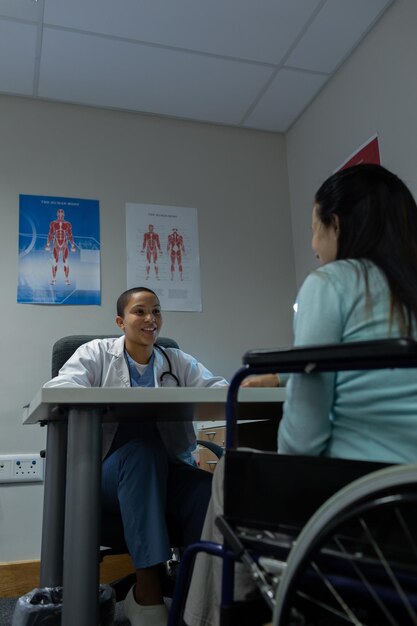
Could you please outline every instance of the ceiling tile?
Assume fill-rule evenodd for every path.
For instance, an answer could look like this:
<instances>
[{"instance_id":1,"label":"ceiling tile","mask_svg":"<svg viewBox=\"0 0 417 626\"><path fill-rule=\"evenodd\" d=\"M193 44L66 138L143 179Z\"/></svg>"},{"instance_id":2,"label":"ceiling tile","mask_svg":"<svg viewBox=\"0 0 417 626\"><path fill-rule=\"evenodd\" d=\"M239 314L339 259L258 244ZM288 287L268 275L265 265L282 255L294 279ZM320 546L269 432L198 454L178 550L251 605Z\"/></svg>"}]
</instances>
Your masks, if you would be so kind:
<instances>
[{"instance_id":1,"label":"ceiling tile","mask_svg":"<svg viewBox=\"0 0 417 626\"><path fill-rule=\"evenodd\" d=\"M49 24L181 48L275 64L279 63L314 12L322 0L211 0L207 2L192 0L124 0L120 2L108 0L45 0L45 22Z\"/></svg>"},{"instance_id":2,"label":"ceiling tile","mask_svg":"<svg viewBox=\"0 0 417 626\"><path fill-rule=\"evenodd\" d=\"M304 109L327 80L327 76L299 71L294 71L282 68L278 73L250 116L244 121L244 126L247 127L279 132L285 132L296 118Z\"/></svg>"},{"instance_id":3,"label":"ceiling tile","mask_svg":"<svg viewBox=\"0 0 417 626\"><path fill-rule=\"evenodd\" d=\"M298 44L286 60L286 66L331 73L345 59L372 25L384 8L391 4L392 0L332 0L328 0L324 6L315 18Z\"/></svg>"},{"instance_id":4,"label":"ceiling tile","mask_svg":"<svg viewBox=\"0 0 417 626\"><path fill-rule=\"evenodd\" d=\"M45 28L44 32L39 84L39 96L71 102L112 107L228 124L238 124L250 104L270 78L272 71L269 67L164 49L67 31Z\"/></svg>"},{"instance_id":5,"label":"ceiling tile","mask_svg":"<svg viewBox=\"0 0 417 626\"><path fill-rule=\"evenodd\" d=\"M0 91L23 95L32 95L33 91L35 60L36 40L37 30L35 25L16 22L9 20L0 20Z\"/></svg>"},{"instance_id":6,"label":"ceiling tile","mask_svg":"<svg viewBox=\"0 0 417 626\"><path fill-rule=\"evenodd\" d=\"M5 17L36 22L36 21L42 17L43 3L42 1L39 2L31 0L1 0L0 5L0 17Z\"/></svg>"},{"instance_id":7,"label":"ceiling tile","mask_svg":"<svg viewBox=\"0 0 417 626\"><path fill-rule=\"evenodd\" d=\"M276 131L285 131L381 15L384 9L395 0L211 0L207 2L191 0L66 0L0 0L0 92L45 97L53 100L138 111L195 120Z\"/></svg>"}]
</instances>

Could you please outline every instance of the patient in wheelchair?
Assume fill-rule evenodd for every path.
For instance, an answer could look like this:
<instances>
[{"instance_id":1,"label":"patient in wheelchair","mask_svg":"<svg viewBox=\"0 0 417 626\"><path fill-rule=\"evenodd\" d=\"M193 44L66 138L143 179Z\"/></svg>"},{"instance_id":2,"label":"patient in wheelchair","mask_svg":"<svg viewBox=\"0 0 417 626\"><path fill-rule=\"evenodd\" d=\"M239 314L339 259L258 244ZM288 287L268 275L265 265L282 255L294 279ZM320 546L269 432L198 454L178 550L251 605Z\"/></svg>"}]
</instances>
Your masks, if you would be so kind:
<instances>
[{"instance_id":1,"label":"patient in wheelchair","mask_svg":"<svg viewBox=\"0 0 417 626\"><path fill-rule=\"evenodd\" d=\"M417 340L417 205L408 188L396 175L379 165L361 164L335 173L323 183L315 195L312 216L312 248L322 267L309 274L298 293L294 325L294 346L351 342L408 336ZM391 463L412 463L417 461L417 390L415 369L380 370L290 375L287 386L286 399L278 435L278 452L285 454L317 455ZM184 616L187 626L210 626L219 624L221 560L204 554L198 554ZM215 518L223 513L223 483L224 463L219 463L213 479L212 495L201 538L221 543L223 539L214 524ZM236 565L235 598L243 598L252 585L242 567Z\"/></svg>"}]
</instances>

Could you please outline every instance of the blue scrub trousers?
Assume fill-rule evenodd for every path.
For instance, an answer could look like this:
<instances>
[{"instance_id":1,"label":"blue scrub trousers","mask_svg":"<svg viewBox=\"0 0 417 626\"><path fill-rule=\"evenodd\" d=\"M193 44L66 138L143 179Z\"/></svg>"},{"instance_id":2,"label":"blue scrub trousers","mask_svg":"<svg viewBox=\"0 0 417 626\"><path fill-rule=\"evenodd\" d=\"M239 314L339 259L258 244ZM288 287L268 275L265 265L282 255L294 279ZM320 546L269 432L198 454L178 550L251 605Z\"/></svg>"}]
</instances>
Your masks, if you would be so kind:
<instances>
[{"instance_id":1,"label":"blue scrub trousers","mask_svg":"<svg viewBox=\"0 0 417 626\"><path fill-rule=\"evenodd\" d=\"M102 505L105 512L120 509L123 522L126 543L136 569L146 568L164 562L170 558L170 546L184 546L199 540L211 494L211 474L185 463L173 462L169 457L161 440L155 437L146 440L134 439L118 448L102 462Z\"/></svg>"}]
</instances>

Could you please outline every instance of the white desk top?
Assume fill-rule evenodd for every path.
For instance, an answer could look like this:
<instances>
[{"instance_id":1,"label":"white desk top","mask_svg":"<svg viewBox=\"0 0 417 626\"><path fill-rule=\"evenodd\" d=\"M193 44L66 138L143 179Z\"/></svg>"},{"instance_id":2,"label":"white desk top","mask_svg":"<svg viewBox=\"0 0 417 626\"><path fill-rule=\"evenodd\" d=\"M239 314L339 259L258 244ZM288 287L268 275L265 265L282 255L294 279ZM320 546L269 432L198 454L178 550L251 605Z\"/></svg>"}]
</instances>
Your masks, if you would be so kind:
<instances>
[{"instance_id":1,"label":"white desk top","mask_svg":"<svg viewBox=\"0 0 417 626\"><path fill-rule=\"evenodd\" d=\"M99 407L103 412L103 421L116 421L120 415L125 419L137 419L139 415L146 419L189 420L205 421L225 419L225 406L227 395L227 388L214 387L208 388L179 388L175 387L159 388L42 388L28 405L24 407L23 424L32 424L42 421L52 421L66 418L69 409L73 407L86 409ZM261 419L276 415L277 403L282 403L285 398L285 388L241 388L239 392L239 419Z\"/></svg>"}]
</instances>

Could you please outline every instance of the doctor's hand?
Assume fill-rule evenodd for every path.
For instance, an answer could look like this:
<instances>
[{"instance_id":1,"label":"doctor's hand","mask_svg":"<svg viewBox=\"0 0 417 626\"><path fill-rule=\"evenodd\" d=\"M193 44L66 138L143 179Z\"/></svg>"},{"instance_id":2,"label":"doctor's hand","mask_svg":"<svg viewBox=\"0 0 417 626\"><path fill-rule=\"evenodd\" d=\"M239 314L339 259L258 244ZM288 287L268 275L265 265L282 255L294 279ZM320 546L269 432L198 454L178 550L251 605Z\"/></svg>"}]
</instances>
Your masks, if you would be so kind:
<instances>
[{"instance_id":1,"label":"doctor's hand","mask_svg":"<svg viewBox=\"0 0 417 626\"><path fill-rule=\"evenodd\" d=\"M248 376L247 378L242 381L241 386L244 387L280 387L280 379L278 374L272 373L270 374L264 374Z\"/></svg>"}]
</instances>

